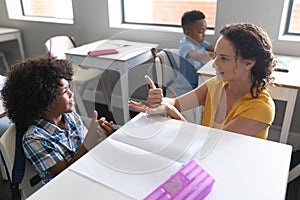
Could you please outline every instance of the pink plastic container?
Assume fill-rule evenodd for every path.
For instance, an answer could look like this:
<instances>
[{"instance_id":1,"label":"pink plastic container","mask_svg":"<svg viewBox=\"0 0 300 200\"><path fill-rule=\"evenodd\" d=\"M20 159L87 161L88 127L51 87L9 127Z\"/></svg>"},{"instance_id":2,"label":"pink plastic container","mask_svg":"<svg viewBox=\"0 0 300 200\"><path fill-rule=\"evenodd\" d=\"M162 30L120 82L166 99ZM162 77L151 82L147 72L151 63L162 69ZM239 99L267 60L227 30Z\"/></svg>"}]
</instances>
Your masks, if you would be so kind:
<instances>
[{"instance_id":1,"label":"pink plastic container","mask_svg":"<svg viewBox=\"0 0 300 200\"><path fill-rule=\"evenodd\" d=\"M201 200L210 192L215 181L213 177L212 177L202 168L193 160L188 163L177 172L173 175L155 190L146 197L145 200Z\"/></svg>"}]
</instances>

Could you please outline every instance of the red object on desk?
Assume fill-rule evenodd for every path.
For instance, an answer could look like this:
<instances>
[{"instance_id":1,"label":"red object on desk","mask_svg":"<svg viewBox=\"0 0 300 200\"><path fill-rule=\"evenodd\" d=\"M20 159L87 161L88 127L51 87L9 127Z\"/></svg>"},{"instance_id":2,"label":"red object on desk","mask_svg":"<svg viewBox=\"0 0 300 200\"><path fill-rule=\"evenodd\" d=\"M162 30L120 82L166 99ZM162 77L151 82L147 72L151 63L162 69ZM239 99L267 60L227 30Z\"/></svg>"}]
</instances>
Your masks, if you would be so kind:
<instances>
[{"instance_id":1,"label":"red object on desk","mask_svg":"<svg viewBox=\"0 0 300 200\"><path fill-rule=\"evenodd\" d=\"M104 49L106 50L101 50L89 51L88 54L90 56L97 56L104 55L115 54L120 53L115 49Z\"/></svg>"}]
</instances>

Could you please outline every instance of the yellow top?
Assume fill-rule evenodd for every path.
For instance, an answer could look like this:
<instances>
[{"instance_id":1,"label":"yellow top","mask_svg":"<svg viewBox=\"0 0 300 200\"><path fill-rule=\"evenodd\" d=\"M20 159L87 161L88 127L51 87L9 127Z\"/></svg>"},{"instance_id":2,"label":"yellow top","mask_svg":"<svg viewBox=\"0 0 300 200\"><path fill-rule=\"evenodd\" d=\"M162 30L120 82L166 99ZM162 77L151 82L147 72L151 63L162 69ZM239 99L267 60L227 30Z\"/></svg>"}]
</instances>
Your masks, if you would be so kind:
<instances>
[{"instance_id":1,"label":"yellow top","mask_svg":"<svg viewBox=\"0 0 300 200\"><path fill-rule=\"evenodd\" d=\"M223 89L227 82L220 82L214 77L207 81L208 92L206 98L203 115L202 124L203 125L215 128L222 129L224 125L225 125L232 120L237 117L242 117L251 119L255 120L271 125L274 119L275 113L275 105L273 100L268 92L264 90L259 94L257 98L253 98L250 92L246 94L236 101L230 112L228 114L222 124L214 122L216 112L219 104ZM266 139L268 135L269 126L255 135L255 137Z\"/></svg>"}]
</instances>

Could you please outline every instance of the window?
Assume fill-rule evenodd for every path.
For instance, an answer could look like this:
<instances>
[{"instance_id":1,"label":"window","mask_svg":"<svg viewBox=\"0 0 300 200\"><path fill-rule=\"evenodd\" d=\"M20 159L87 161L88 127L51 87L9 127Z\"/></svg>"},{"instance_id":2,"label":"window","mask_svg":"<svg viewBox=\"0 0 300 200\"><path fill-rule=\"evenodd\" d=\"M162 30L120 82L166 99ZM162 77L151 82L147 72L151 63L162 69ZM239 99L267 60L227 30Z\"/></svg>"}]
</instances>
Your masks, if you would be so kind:
<instances>
[{"instance_id":1,"label":"window","mask_svg":"<svg viewBox=\"0 0 300 200\"><path fill-rule=\"evenodd\" d=\"M184 12L191 10L201 10L205 14L208 25L208 29L214 30L215 24L217 4L217 0L142 0L122 0L121 3L117 3L117 1L108 1L109 7L110 27L140 28L142 26L145 28L155 27L158 28L176 28L181 31L180 26L181 21L181 17ZM120 15L116 15L119 11Z\"/></svg>"},{"instance_id":2,"label":"window","mask_svg":"<svg viewBox=\"0 0 300 200\"><path fill-rule=\"evenodd\" d=\"M280 40L291 41L300 41L300 0L284 0L284 4L283 9L280 26L279 35L278 39Z\"/></svg>"},{"instance_id":3,"label":"window","mask_svg":"<svg viewBox=\"0 0 300 200\"><path fill-rule=\"evenodd\" d=\"M7 10L8 10L9 18L14 19L34 21L51 22L56 23L60 23L73 24L73 13L72 0L6 0Z\"/></svg>"},{"instance_id":4,"label":"window","mask_svg":"<svg viewBox=\"0 0 300 200\"><path fill-rule=\"evenodd\" d=\"M290 0L289 3L288 12L287 16L286 25L285 29L284 34L296 35L300 35L300 0Z\"/></svg>"}]
</instances>

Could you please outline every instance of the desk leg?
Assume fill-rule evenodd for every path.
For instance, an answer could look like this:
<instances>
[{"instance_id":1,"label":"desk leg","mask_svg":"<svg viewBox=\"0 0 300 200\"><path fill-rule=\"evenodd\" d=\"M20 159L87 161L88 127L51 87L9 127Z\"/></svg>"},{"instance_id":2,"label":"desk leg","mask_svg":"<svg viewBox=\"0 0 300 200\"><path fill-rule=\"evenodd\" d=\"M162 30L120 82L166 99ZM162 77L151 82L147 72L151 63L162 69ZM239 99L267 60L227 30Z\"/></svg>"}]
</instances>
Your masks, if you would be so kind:
<instances>
[{"instance_id":1,"label":"desk leg","mask_svg":"<svg viewBox=\"0 0 300 200\"><path fill-rule=\"evenodd\" d=\"M299 176L300 176L300 164L299 164L296 166L291 170L290 169L289 175L288 182L291 182L292 181Z\"/></svg>"},{"instance_id":2,"label":"desk leg","mask_svg":"<svg viewBox=\"0 0 300 200\"><path fill-rule=\"evenodd\" d=\"M129 112L128 99L129 101L128 92L128 76L126 73L125 77L126 75L126 80L124 80L124 82L121 84L125 87L122 86L121 88L123 92L124 90L124 95L122 92L122 99L123 109L124 123L128 122L130 120L129 117ZM127 86L124 85L126 81L126 83Z\"/></svg>"},{"instance_id":3,"label":"desk leg","mask_svg":"<svg viewBox=\"0 0 300 200\"><path fill-rule=\"evenodd\" d=\"M290 131L290 127L293 115L293 113L297 96L298 90L296 89L289 89L288 99L287 102L284 117L282 125L281 133L279 142L280 141L282 143L287 143L289 131Z\"/></svg>"},{"instance_id":4,"label":"desk leg","mask_svg":"<svg viewBox=\"0 0 300 200\"><path fill-rule=\"evenodd\" d=\"M21 56L22 59L25 59L24 47L23 46L21 35L20 33L17 33L17 39L18 43Z\"/></svg>"},{"instance_id":5,"label":"desk leg","mask_svg":"<svg viewBox=\"0 0 300 200\"><path fill-rule=\"evenodd\" d=\"M128 92L129 88L128 77L128 71L124 69L126 66L124 67L120 67L119 71L120 75L120 79L121 95L121 107L123 111L123 116L124 124L129 121L129 109L128 104L129 96ZM112 101L114 97L114 94L112 94Z\"/></svg>"}]
</instances>

